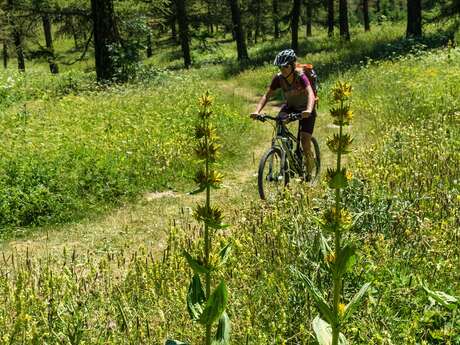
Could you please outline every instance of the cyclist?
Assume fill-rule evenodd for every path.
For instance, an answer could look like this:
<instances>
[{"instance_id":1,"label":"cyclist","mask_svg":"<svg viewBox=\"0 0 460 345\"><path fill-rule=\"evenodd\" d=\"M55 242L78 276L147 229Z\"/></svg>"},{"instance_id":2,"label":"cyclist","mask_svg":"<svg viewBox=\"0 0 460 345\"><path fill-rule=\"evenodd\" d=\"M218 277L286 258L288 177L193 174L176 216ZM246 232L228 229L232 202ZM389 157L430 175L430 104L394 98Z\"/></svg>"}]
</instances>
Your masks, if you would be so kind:
<instances>
[{"instance_id":1,"label":"cyclist","mask_svg":"<svg viewBox=\"0 0 460 345\"><path fill-rule=\"evenodd\" d=\"M296 71L295 64L297 59L295 53L291 48L278 53L273 64L279 67L280 73L274 76L268 89L261 98L256 108L255 112L251 113L251 118L255 119L260 113L268 101L274 94L277 89L282 88L286 103L281 108L278 115L280 117L286 117L291 113L301 113L302 117L299 121L299 127L298 131L306 160L305 161L307 176L310 174L314 166L311 139L316 118L315 101L315 95L308 79L305 75Z\"/></svg>"}]
</instances>

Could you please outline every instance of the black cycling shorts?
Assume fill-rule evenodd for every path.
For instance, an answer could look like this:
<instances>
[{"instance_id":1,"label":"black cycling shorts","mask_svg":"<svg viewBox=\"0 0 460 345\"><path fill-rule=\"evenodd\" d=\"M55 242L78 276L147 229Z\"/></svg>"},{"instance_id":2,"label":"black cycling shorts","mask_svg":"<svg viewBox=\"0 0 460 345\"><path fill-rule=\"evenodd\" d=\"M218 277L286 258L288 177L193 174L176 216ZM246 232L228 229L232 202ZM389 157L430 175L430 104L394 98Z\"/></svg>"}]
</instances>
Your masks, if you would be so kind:
<instances>
[{"instance_id":1,"label":"black cycling shorts","mask_svg":"<svg viewBox=\"0 0 460 345\"><path fill-rule=\"evenodd\" d=\"M317 113L315 108L308 118L303 118L299 120L299 132L305 132L311 134L313 134L314 127ZM300 112L298 110L292 109L285 105L283 106L282 106L278 115L279 116L285 114L296 113Z\"/></svg>"}]
</instances>

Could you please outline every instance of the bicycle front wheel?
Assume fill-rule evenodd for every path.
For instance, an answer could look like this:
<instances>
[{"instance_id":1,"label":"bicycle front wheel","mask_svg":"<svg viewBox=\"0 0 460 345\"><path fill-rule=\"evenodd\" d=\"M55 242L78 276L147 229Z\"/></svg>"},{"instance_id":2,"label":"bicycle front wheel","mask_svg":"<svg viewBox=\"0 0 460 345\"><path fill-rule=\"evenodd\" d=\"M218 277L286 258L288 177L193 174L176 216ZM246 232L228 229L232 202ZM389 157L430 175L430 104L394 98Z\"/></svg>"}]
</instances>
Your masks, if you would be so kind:
<instances>
[{"instance_id":1,"label":"bicycle front wheel","mask_svg":"<svg viewBox=\"0 0 460 345\"><path fill-rule=\"evenodd\" d=\"M259 194L261 199L270 201L274 200L279 193L282 192L285 186L289 181L289 176L287 175L283 165L285 164L283 161L282 155L280 150L276 148L270 148L262 157L259 164L258 177L258 186Z\"/></svg>"}]
</instances>

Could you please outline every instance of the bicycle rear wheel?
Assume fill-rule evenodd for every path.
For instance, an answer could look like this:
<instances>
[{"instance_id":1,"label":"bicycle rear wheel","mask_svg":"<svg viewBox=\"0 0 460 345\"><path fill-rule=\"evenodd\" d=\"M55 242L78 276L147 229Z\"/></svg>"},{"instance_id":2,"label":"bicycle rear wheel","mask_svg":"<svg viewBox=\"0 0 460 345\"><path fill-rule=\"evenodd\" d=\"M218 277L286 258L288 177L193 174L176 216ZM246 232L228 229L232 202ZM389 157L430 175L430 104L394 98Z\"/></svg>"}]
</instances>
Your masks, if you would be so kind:
<instances>
[{"instance_id":1,"label":"bicycle rear wheel","mask_svg":"<svg viewBox=\"0 0 460 345\"><path fill-rule=\"evenodd\" d=\"M312 170L311 175L310 181L313 183L317 182L319 178L321 167L321 163L320 150L319 145L315 137L312 137L311 140L313 147L313 156L314 154L313 160L315 164L315 165Z\"/></svg>"},{"instance_id":2,"label":"bicycle rear wheel","mask_svg":"<svg viewBox=\"0 0 460 345\"><path fill-rule=\"evenodd\" d=\"M270 148L262 157L259 164L258 177L258 186L259 194L261 199L270 201L274 200L279 193L282 192L285 186L289 181L289 177L283 166L284 164L280 150L276 148Z\"/></svg>"}]
</instances>

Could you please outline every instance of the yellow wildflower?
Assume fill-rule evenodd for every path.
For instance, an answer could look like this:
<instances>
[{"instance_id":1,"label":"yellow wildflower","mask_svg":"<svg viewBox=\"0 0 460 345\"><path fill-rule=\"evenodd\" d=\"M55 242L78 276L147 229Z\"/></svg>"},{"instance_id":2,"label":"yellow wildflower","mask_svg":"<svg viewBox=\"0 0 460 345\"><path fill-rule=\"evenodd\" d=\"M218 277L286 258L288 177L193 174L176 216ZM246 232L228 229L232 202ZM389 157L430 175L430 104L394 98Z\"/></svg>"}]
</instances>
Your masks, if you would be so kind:
<instances>
[{"instance_id":1,"label":"yellow wildflower","mask_svg":"<svg viewBox=\"0 0 460 345\"><path fill-rule=\"evenodd\" d=\"M327 254L325 258L325 261L328 263L335 263L336 258L335 253L336 252L332 252L328 254Z\"/></svg>"},{"instance_id":2,"label":"yellow wildflower","mask_svg":"<svg viewBox=\"0 0 460 345\"><path fill-rule=\"evenodd\" d=\"M346 306L345 304L341 303L338 306L338 312L340 317L343 317L345 312Z\"/></svg>"},{"instance_id":3,"label":"yellow wildflower","mask_svg":"<svg viewBox=\"0 0 460 345\"><path fill-rule=\"evenodd\" d=\"M213 98L210 96L209 91L206 91L203 96L202 95L199 99L200 106L205 108L210 106L211 104L212 106Z\"/></svg>"},{"instance_id":4,"label":"yellow wildflower","mask_svg":"<svg viewBox=\"0 0 460 345\"><path fill-rule=\"evenodd\" d=\"M347 99L351 96L352 91L352 87L351 84L344 82L338 81L334 87L332 91L333 93L333 99L336 101L343 101Z\"/></svg>"}]
</instances>

